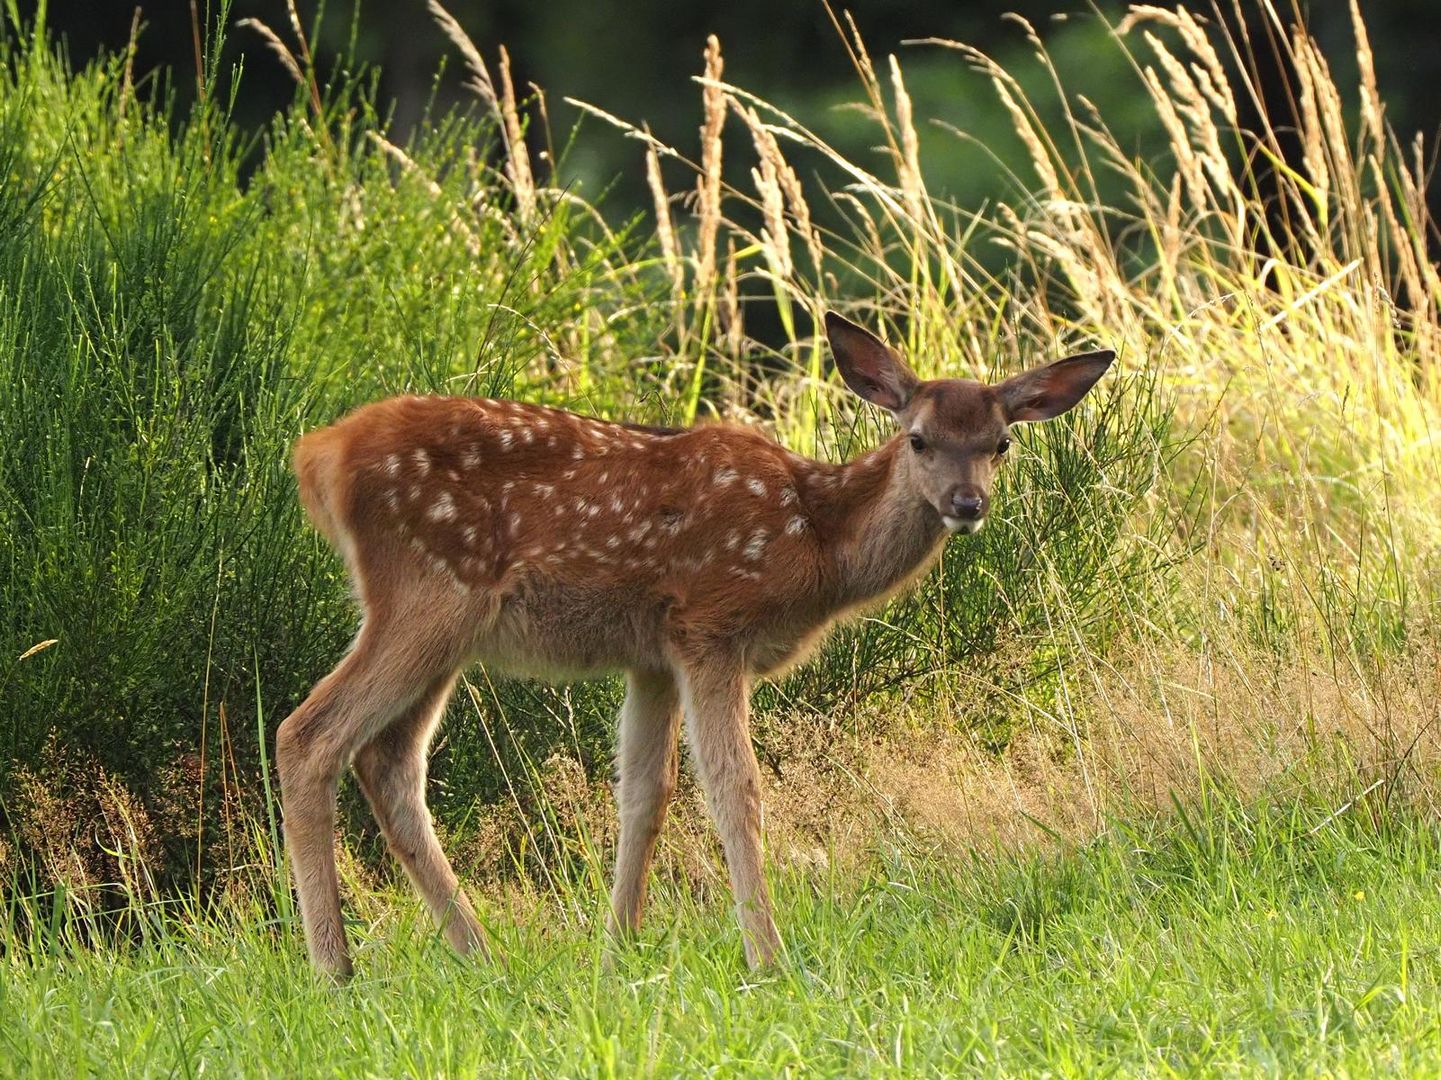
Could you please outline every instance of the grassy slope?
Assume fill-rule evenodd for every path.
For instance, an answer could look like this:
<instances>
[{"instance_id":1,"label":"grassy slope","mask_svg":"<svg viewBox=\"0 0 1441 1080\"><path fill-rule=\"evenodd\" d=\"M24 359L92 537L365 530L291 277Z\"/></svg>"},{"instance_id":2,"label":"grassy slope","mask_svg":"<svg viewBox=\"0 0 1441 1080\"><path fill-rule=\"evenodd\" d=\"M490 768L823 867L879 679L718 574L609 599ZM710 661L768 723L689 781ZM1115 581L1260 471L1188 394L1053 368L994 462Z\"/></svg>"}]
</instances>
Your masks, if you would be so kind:
<instances>
[{"instance_id":1,"label":"grassy slope","mask_svg":"<svg viewBox=\"0 0 1441 1080\"><path fill-rule=\"evenodd\" d=\"M659 897L643 944L605 971L597 938L552 899L520 903L512 916L488 907L512 964L507 972L454 960L405 903L387 901L359 951L360 978L339 994L312 981L294 944L257 921L169 927L136 949L10 951L0 991L0 1070L9 1075L496 1075L714 1075L990 1073L1125 1074L1428 1071L1441 1062L1435 941L1441 922L1441 846L1433 829L1397 820L1384 830L1213 807L1209 827L1140 835L1119 829L1066 856L958 864L888 847L857 875L785 876L778 883L792 958L780 972L748 982L726 905L668 893Z\"/></svg>"}]
</instances>

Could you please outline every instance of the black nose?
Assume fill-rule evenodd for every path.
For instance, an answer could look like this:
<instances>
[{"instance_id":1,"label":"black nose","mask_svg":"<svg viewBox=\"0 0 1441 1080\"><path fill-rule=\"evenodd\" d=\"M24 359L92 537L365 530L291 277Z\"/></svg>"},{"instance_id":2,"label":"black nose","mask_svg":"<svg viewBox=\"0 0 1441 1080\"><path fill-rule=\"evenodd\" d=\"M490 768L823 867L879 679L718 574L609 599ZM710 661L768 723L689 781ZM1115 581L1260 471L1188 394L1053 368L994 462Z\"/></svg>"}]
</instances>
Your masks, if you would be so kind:
<instances>
[{"instance_id":1,"label":"black nose","mask_svg":"<svg viewBox=\"0 0 1441 1080\"><path fill-rule=\"evenodd\" d=\"M952 502L953 516L962 520L976 520L982 516L984 508L984 498L980 494L972 492L958 492L952 496Z\"/></svg>"}]
</instances>

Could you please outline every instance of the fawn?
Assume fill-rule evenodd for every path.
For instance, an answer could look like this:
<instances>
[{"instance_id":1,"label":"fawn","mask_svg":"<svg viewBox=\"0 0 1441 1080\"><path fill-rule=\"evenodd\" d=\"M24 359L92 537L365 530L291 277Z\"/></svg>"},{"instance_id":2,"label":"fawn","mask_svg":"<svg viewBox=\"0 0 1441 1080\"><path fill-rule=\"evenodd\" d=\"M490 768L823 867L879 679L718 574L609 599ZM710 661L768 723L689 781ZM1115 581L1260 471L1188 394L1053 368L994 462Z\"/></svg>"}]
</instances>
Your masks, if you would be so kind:
<instances>
[{"instance_id":1,"label":"fawn","mask_svg":"<svg viewBox=\"0 0 1441 1080\"><path fill-rule=\"evenodd\" d=\"M424 792L430 741L463 665L477 659L515 673L568 676L623 670L628 681L617 741L619 837L610 930L624 936L640 924L651 858L676 780L682 715L700 782L722 842L750 966L767 964L780 946L762 869L760 780L748 730L749 684L799 659L836 618L887 597L930 566L949 533L980 530L1012 423L1050 419L1075 405L1110 366L1111 350L1073 356L990 385L957 379L921 382L897 354L861 326L828 312L824 328L847 387L895 416L900 432L879 448L841 466L806 459L747 429L719 424L678 431L613 423L514 401L410 396L373 403L297 441L293 462L305 511L343 557L365 618L350 652L279 727L276 743L286 838L310 955L315 966L341 980L351 971L338 894L334 839L337 777L350 764L392 850L456 950L489 952L485 934L433 831Z\"/></svg>"}]
</instances>

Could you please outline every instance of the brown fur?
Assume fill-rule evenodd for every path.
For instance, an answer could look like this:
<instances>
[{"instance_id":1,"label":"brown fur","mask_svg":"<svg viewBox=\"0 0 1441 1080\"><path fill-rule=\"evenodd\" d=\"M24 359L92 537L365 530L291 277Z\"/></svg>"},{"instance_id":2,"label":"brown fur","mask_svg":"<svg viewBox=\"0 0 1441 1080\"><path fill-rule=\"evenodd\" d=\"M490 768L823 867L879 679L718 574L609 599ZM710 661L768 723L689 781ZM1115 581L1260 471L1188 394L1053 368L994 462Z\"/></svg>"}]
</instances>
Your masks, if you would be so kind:
<instances>
[{"instance_id":1,"label":"brown fur","mask_svg":"<svg viewBox=\"0 0 1441 1080\"><path fill-rule=\"evenodd\" d=\"M345 558L366 618L353 650L284 723L276 736L287 836L310 953L317 966L339 977L351 971L338 900L333 832L336 778L352 764L392 850L458 950L485 949L485 935L436 838L424 803L425 762L431 737L460 667L476 659L512 672L577 675L624 669L629 675L619 748L621 830L611 924L621 934L639 925L649 865L675 780L681 717L726 855L750 964L765 964L780 947L761 866L759 777L747 727L750 681L795 661L839 615L892 593L931 564L947 531L927 478L992 461L995 433L960 426L1006 423L994 392L974 383L914 383L916 407L898 410L903 424L927 424L947 455L924 464L903 434L850 464L835 466L805 459L742 427L708 426L680 432L609 423L535 405L478 399L402 397L372 404L296 443L295 468L306 512Z\"/></svg>"}]
</instances>

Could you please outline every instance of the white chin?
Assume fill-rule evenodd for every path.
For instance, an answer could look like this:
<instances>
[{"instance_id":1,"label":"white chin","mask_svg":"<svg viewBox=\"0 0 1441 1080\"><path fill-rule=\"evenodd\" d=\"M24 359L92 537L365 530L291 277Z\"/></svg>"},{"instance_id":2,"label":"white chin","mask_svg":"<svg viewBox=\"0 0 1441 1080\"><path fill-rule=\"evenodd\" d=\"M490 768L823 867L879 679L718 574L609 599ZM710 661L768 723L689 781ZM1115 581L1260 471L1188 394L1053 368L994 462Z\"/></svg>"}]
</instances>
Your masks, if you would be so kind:
<instances>
[{"instance_id":1,"label":"white chin","mask_svg":"<svg viewBox=\"0 0 1441 1080\"><path fill-rule=\"evenodd\" d=\"M943 515L943 523L950 532L970 535L979 532L983 525L985 519L965 520Z\"/></svg>"}]
</instances>

